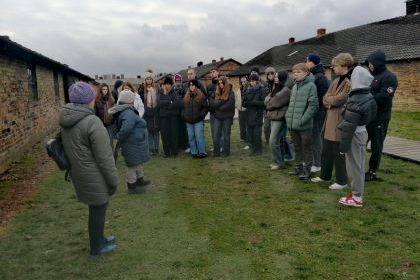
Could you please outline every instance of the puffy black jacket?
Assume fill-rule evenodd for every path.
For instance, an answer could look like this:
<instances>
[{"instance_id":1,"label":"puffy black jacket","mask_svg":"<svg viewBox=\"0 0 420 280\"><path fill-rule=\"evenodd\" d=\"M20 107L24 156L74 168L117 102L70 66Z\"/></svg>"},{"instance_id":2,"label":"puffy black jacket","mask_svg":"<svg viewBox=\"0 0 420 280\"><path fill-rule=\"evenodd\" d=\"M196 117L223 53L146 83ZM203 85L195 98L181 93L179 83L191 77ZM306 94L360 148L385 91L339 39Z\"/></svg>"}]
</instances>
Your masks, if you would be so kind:
<instances>
[{"instance_id":1,"label":"puffy black jacket","mask_svg":"<svg viewBox=\"0 0 420 280\"><path fill-rule=\"evenodd\" d=\"M247 124L251 126L257 126L262 125L263 121L264 101L265 97L267 93L262 84L258 83L255 87L248 88L245 97L242 101L242 106L246 108Z\"/></svg>"},{"instance_id":2,"label":"puffy black jacket","mask_svg":"<svg viewBox=\"0 0 420 280\"><path fill-rule=\"evenodd\" d=\"M207 101L204 94L199 90L198 89L198 94L201 95L201 98L193 97L192 96L187 104L184 99L183 106L183 110L182 115L184 119L187 123L193 124L201 121L204 120L204 119L208 112L208 108Z\"/></svg>"},{"instance_id":3,"label":"puffy black jacket","mask_svg":"<svg viewBox=\"0 0 420 280\"><path fill-rule=\"evenodd\" d=\"M357 126L361 126L369 124L375 117L377 112L377 105L373 96L370 92L370 88L363 88L361 89L356 89L350 92L348 101L345 105L345 108L343 112L343 118L342 122L338 124L337 128L342 132L342 135L339 150L343 153L347 152L350 148L352 139Z\"/></svg>"},{"instance_id":4,"label":"puffy black jacket","mask_svg":"<svg viewBox=\"0 0 420 280\"><path fill-rule=\"evenodd\" d=\"M371 92L375 99L378 106L378 109L375 121L390 120L391 116L392 105L393 99L398 83L396 75L392 73L386 68L385 63L386 58L384 52L380 50L377 50L368 57L366 61L371 63L374 67L374 71L371 73L374 75L374 79L371 85Z\"/></svg>"}]
</instances>

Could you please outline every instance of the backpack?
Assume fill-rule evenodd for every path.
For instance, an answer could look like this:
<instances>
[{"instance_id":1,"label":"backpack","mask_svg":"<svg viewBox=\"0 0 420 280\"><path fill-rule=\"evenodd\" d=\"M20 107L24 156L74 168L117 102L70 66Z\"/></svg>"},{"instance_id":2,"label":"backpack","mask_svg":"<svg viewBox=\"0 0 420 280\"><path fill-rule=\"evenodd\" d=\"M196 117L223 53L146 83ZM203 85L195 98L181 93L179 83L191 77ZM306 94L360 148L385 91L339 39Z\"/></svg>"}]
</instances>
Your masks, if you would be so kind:
<instances>
[{"instance_id":1,"label":"backpack","mask_svg":"<svg viewBox=\"0 0 420 280\"><path fill-rule=\"evenodd\" d=\"M63 146L62 141L61 130L56 136L55 138L49 140L46 144L46 148L48 156L52 158L59 168L60 170L65 171L65 179L66 181L70 181L70 162L66 154Z\"/></svg>"}]
</instances>

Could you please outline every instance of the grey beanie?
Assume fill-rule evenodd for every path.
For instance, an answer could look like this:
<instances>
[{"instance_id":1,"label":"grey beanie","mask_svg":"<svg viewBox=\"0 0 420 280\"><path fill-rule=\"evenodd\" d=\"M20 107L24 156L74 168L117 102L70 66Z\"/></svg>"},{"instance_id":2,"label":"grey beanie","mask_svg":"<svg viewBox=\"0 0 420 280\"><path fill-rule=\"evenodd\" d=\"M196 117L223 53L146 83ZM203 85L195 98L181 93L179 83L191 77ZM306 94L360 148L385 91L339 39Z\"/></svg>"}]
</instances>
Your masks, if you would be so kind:
<instances>
[{"instance_id":1,"label":"grey beanie","mask_svg":"<svg viewBox=\"0 0 420 280\"><path fill-rule=\"evenodd\" d=\"M119 94L119 100L118 98L119 103L126 104L132 104L134 101L135 96L133 92L127 89L122 91Z\"/></svg>"}]
</instances>

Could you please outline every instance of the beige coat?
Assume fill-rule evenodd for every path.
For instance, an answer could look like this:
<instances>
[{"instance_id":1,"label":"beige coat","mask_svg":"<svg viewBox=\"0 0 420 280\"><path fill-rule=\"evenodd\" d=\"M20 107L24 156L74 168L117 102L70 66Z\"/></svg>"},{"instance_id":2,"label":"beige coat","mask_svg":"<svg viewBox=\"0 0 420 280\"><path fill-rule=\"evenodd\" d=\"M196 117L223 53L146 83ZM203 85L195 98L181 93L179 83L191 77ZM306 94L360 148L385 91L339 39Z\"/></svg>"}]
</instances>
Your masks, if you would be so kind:
<instances>
[{"instance_id":1,"label":"beige coat","mask_svg":"<svg viewBox=\"0 0 420 280\"><path fill-rule=\"evenodd\" d=\"M342 112L345 104L348 98L348 95L351 89L351 83L349 79L345 78L343 82L337 87L340 78L336 78L331 84L327 92L323 98L323 104L326 109L326 116L323 127L322 131L324 135L324 139L331 141L340 142L341 138L341 135L339 131L336 127L342 120Z\"/></svg>"}]
</instances>

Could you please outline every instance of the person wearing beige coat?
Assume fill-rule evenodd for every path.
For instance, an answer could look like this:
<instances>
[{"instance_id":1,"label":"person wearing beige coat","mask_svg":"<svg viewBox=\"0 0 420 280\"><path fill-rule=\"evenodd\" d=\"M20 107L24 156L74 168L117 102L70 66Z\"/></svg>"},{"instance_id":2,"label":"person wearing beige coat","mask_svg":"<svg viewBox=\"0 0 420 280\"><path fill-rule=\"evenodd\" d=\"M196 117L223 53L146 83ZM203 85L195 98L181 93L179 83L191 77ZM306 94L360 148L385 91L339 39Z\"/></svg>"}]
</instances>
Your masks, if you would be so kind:
<instances>
[{"instance_id":1,"label":"person wearing beige coat","mask_svg":"<svg viewBox=\"0 0 420 280\"><path fill-rule=\"evenodd\" d=\"M338 77L333 81L323 99L323 105L326 110L326 117L322 128L323 142L323 147L321 157L321 175L310 180L313 182L330 181L332 177L333 166L335 168L336 182L329 186L330 189L342 189L347 187L347 175L344 154L339 153L339 147L341 139L340 131L337 129L337 125L342 121L342 112L345 104L348 98L348 95L351 89L350 77L353 64L353 59L351 55L347 53L341 53L332 59L332 64L334 72Z\"/></svg>"}]
</instances>

